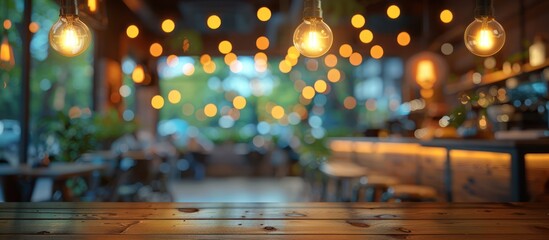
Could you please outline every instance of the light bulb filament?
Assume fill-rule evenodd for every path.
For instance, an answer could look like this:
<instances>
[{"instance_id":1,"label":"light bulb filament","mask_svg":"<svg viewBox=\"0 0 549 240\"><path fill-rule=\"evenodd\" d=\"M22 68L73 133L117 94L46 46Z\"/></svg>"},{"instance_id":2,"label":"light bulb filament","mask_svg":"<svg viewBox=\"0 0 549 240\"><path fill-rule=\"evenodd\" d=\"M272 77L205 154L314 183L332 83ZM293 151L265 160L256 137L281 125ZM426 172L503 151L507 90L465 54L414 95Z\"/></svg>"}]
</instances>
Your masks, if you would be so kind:
<instances>
[{"instance_id":1,"label":"light bulb filament","mask_svg":"<svg viewBox=\"0 0 549 240\"><path fill-rule=\"evenodd\" d=\"M489 27L487 27L487 24L485 19L482 24L482 26L478 33L476 39L477 37L478 45L479 49L487 50L492 48L494 44L494 36L491 31Z\"/></svg>"},{"instance_id":2,"label":"light bulb filament","mask_svg":"<svg viewBox=\"0 0 549 240\"><path fill-rule=\"evenodd\" d=\"M70 51L71 51L79 46L80 42L76 33L72 26L69 26L65 29L64 29L62 34L61 35L62 46L65 50Z\"/></svg>"},{"instance_id":3,"label":"light bulb filament","mask_svg":"<svg viewBox=\"0 0 549 240\"><path fill-rule=\"evenodd\" d=\"M308 37L305 42L306 42L306 48L308 48L312 50L316 50L316 49L320 50L321 47L320 46L318 33L315 31L311 31L308 33Z\"/></svg>"}]
</instances>

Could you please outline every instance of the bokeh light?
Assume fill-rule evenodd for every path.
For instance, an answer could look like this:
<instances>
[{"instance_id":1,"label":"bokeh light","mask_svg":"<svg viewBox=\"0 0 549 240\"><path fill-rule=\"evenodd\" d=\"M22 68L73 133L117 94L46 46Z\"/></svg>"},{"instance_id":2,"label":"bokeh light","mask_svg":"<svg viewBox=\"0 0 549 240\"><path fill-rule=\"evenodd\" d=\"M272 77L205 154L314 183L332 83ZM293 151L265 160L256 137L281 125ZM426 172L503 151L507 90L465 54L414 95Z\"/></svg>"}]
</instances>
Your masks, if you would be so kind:
<instances>
[{"instance_id":1,"label":"bokeh light","mask_svg":"<svg viewBox=\"0 0 549 240\"><path fill-rule=\"evenodd\" d=\"M373 39L373 34L370 30L366 29L365 29L361 31L359 35L360 41L364 43L370 43Z\"/></svg>"},{"instance_id":2,"label":"bokeh light","mask_svg":"<svg viewBox=\"0 0 549 240\"><path fill-rule=\"evenodd\" d=\"M151 55L151 56L156 57L160 57L158 56L162 55L163 50L162 46L158 43L152 43L149 50Z\"/></svg>"},{"instance_id":3,"label":"bokeh light","mask_svg":"<svg viewBox=\"0 0 549 240\"><path fill-rule=\"evenodd\" d=\"M136 38L139 34L139 28L135 25L131 25L127 27L126 32L127 36L130 38Z\"/></svg>"},{"instance_id":4,"label":"bokeh light","mask_svg":"<svg viewBox=\"0 0 549 240\"><path fill-rule=\"evenodd\" d=\"M219 16L215 15L212 15L207 18L207 25L209 28L214 30L219 28L221 25L221 20Z\"/></svg>"},{"instance_id":5,"label":"bokeh light","mask_svg":"<svg viewBox=\"0 0 549 240\"><path fill-rule=\"evenodd\" d=\"M314 84L314 88L316 92L320 93L324 93L327 89L327 85L326 81L325 81L321 79L317 80Z\"/></svg>"},{"instance_id":6,"label":"bokeh light","mask_svg":"<svg viewBox=\"0 0 549 240\"><path fill-rule=\"evenodd\" d=\"M359 66L362 62L363 59L361 54L357 52L355 52L349 57L349 61L351 65L355 66Z\"/></svg>"},{"instance_id":7,"label":"bokeh light","mask_svg":"<svg viewBox=\"0 0 549 240\"><path fill-rule=\"evenodd\" d=\"M220 53L225 54L230 53L232 50L232 46L231 42L227 41L228 40L224 40L220 42L218 48L220 52Z\"/></svg>"},{"instance_id":8,"label":"bokeh light","mask_svg":"<svg viewBox=\"0 0 549 240\"><path fill-rule=\"evenodd\" d=\"M302 94L303 98L311 100L309 99L311 99L315 96L316 92L314 88L310 86L307 86L302 89Z\"/></svg>"},{"instance_id":9,"label":"bokeh light","mask_svg":"<svg viewBox=\"0 0 549 240\"><path fill-rule=\"evenodd\" d=\"M383 57L384 51L382 47L378 45L374 45L370 50L370 54L372 58L377 59L379 59Z\"/></svg>"},{"instance_id":10,"label":"bokeh light","mask_svg":"<svg viewBox=\"0 0 549 240\"><path fill-rule=\"evenodd\" d=\"M236 96L232 101L234 108L239 109L239 110L244 109L247 103L246 99L242 96Z\"/></svg>"},{"instance_id":11,"label":"bokeh light","mask_svg":"<svg viewBox=\"0 0 549 240\"><path fill-rule=\"evenodd\" d=\"M336 55L332 54L325 55L324 62L327 67L335 67L337 64L338 60Z\"/></svg>"},{"instance_id":12,"label":"bokeh light","mask_svg":"<svg viewBox=\"0 0 549 240\"><path fill-rule=\"evenodd\" d=\"M333 83L340 81L341 74L339 70L334 68L332 69L330 69L327 74L327 77L330 82L335 82Z\"/></svg>"},{"instance_id":13,"label":"bokeh light","mask_svg":"<svg viewBox=\"0 0 549 240\"><path fill-rule=\"evenodd\" d=\"M264 36L261 36L257 38L256 43L256 47L260 50L266 50L269 46L269 40L268 38Z\"/></svg>"},{"instance_id":14,"label":"bokeh light","mask_svg":"<svg viewBox=\"0 0 549 240\"><path fill-rule=\"evenodd\" d=\"M181 99L181 93L177 90L171 90L168 94L168 99L170 103L175 104L179 103Z\"/></svg>"},{"instance_id":15,"label":"bokeh light","mask_svg":"<svg viewBox=\"0 0 549 240\"><path fill-rule=\"evenodd\" d=\"M257 10L257 17L259 20L264 22L269 20L271 17L271 10L269 8L265 7L262 7Z\"/></svg>"},{"instance_id":16,"label":"bokeh light","mask_svg":"<svg viewBox=\"0 0 549 240\"><path fill-rule=\"evenodd\" d=\"M363 15L359 14L355 14L351 19L351 23L353 27L358 28L362 28L365 24L365 19Z\"/></svg>"},{"instance_id":17,"label":"bokeh light","mask_svg":"<svg viewBox=\"0 0 549 240\"><path fill-rule=\"evenodd\" d=\"M278 106L274 106L271 110L271 113L272 117L276 119L280 119L284 116L285 112L284 108L283 107L276 105Z\"/></svg>"},{"instance_id":18,"label":"bokeh light","mask_svg":"<svg viewBox=\"0 0 549 240\"><path fill-rule=\"evenodd\" d=\"M387 8L387 16L392 19L395 19L399 17L400 15L400 9L399 7L395 5L392 5Z\"/></svg>"},{"instance_id":19,"label":"bokeh light","mask_svg":"<svg viewBox=\"0 0 549 240\"><path fill-rule=\"evenodd\" d=\"M410 43L411 39L410 35L406 32L400 32L397 37L397 43L402 46L406 46Z\"/></svg>"},{"instance_id":20,"label":"bokeh light","mask_svg":"<svg viewBox=\"0 0 549 240\"><path fill-rule=\"evenodd\" d=\"M168 33L172 32L175 28L175 24L173 20L169 19L165 19L162 23L161 26L162 30L167 33Z\"/></svg>"},{"instance_id":21,"label":"bokeh light","mask_svg":"<svg viewBox=\"0 0 549 240\"><path fill-rule=\"evenodd\" d=\"M151 106L155 109L161 109L164 105L164 99L163 97L159 95L155 95L151 100Z\"/></svg>"},{"instance_id":22,"label":"bokeh light","mask_svg":"<svg viewBox=\"0 0 549 240\"><path fill-rule=\"evenodd\" d=\"M342 44L339 49L339 53L342 57L347 58L353 53L353 51L352 47L348 44Z\"/></svg>"},{"instance_id":23,"label":"bokeh light","mask_svg":"<svg viewBox=\"0 0 549 240\"><path fill-rule=\"evenodd\" d=\"M444 23L450 23L453 19L453 14L450 10L446 9L442 11L441 10L440 16L440 20Z\"/></svg>"},{"instance_id":24,"label":"bokeh light","mask_svg":"<svg viewBox=\"0 0 549 240\"><path fill-rule=\"evenodd\" d=\"M208 103L204 108L204 114L208 117L212 117L216 116L218 110L216 105L212 103Z\"/></svg>"},{"instance_id":25,"label":"bokeh light","mask_svg":"<svg viewBox=\"0 0 549 240\"><path fill-rule=\"evenodd\" d=\"M344 100L344 106L345 108L350 110L355 108L356 106L356 100L355 98L351 96L347 96Z\"/></svg>"}]
</instances>

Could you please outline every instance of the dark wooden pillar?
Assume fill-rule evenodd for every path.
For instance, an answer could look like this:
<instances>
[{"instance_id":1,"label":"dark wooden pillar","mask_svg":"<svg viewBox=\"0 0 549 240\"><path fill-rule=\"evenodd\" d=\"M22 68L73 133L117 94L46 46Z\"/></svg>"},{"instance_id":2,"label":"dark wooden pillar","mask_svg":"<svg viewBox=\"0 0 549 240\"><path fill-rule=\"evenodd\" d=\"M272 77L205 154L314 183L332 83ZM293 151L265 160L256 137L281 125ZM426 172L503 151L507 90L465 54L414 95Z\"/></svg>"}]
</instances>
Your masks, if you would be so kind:
<instances>
[{"instance_id":1,"label":"dark wooden pillar","mask_svg":"<svg viewBox=\"0 0 549 240\"><path fill-rule=\"evenodd\" d=\"M30 133L29 135L30 109L30 78L31 58L30 51L31 33L28 27L31 22L32 6L32 0L25 0L25 3L23 16L21 33L22 43L22 60L21 58L22 66L21 91L20 105L21 103L21 111L20 118L21 132L19 146L19 161L22 165L28 162L28 149Z\"/></svg>"}]
</instances>

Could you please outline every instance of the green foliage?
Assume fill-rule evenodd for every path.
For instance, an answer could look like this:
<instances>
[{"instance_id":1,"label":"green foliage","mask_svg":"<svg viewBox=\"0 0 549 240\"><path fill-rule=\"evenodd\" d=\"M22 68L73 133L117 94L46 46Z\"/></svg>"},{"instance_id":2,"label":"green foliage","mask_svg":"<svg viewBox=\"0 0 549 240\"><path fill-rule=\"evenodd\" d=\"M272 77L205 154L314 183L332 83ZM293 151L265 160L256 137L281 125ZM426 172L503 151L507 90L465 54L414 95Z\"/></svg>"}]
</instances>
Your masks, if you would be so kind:
<instances>
[{"instance_id":1,"label":"green foliage","mask_svg":"<svg viewBox=\"0 0 549 240\"><path fill-rule=\"evenodd\" d=\"M126 134L134 132L137 128L137 124L134 121L130 122L122 120L115 109L109 109L106 113L102 114L95 114L93 118L93 130L95 139L99 141L110 140L114 140Z\"/></svg>"},{"instance_id":2,"label":"green foliage","mask_svg":"<svg viewBox=\"0 0 549 240\"><path fill-rule=\"evenodd\" d=\"M89 119L85 118L71 118L62 112L58 112L55 117L50 120L48 125L50 130L54 135L58 141L60 150L59 155L54 159L66 162L70 162L74 161L82 154L92 149L94 140L93 129L90 125Z\"/></svg>"}]
</instances>

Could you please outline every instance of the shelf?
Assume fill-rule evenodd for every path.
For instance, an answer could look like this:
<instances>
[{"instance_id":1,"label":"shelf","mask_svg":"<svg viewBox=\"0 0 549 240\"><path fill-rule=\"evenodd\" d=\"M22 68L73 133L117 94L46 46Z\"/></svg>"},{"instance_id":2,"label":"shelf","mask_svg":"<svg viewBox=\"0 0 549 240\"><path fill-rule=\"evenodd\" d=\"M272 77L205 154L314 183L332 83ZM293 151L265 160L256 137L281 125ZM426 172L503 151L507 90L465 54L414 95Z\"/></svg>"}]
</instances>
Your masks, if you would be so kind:
<instances>
[{"instance_id":1,"label":"shelf","mask_svg":"<svg viewBox=\"0 0 549 240\"><path fill-rule=\"evenodd\" d=\"M474 84L470 78L465 81L462 80L456 83L446 84L445 89L445 93L450 94L456 94L460 92L467 91L490 85L506 80L513 77L516 77L549 67L549 59L542 64L534 67L527 63L521 66L521 71L517 73L507 74L500 70L495 72L489 73L484 75L480 84Z\"/></svg>"}]
</instances>

